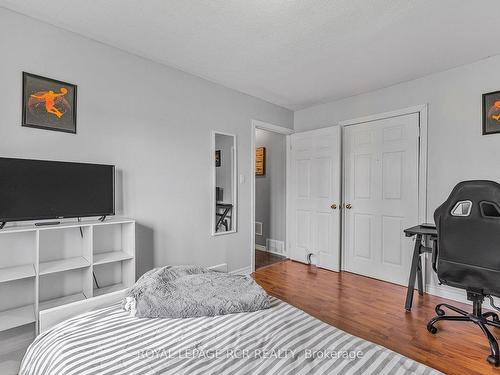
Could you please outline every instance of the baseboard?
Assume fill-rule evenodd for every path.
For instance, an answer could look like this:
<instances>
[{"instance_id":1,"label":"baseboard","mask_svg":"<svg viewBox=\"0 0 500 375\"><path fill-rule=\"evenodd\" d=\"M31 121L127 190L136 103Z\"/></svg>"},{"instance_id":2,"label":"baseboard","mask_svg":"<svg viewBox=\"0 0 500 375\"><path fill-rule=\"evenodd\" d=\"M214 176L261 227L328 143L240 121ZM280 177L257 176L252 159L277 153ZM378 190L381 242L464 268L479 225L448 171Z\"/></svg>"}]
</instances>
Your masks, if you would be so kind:
<instances>
[{"instance_id":1,"label":"baseboard","mask_svg":"<svg viewBox=\"0 0 500 375\"><path fill-rule=\"evenodd\" d=\"M252 271L251 270L251 266L248 266L246 267L234 270L229 272L230 274L239 275L250 275Z\"/></svg>"},{"instance_id":2,"label":"baseboard","mask_svg":"<svg viewBox=\"0 0 500 375\"><path fill-rule=\"evenodd\" d=\"M471 305L473 303L467 299L465 290L444 285L436 285L426 284L426 292L429 294L440 297L463 303ZM484 304L486 308L494 310L490 303L489 299L485 299ZM495 298L494 299L496 306L500 305L499 299Z\"/></svg>"},{"instance_id":3,"label":"baseboard","mask_svg":"<svg viewBox=\"0 0 500 375\"><path fill-rule=\"evenodd\" d=\"M208 267L208 269L227 273L228 271L228 265L225 263L221 263L223 264L220 264Z\"/></svg>"},{"instance_id":4,"label":"baseboard","mask_svg":"<svg viewBox=\"0 0 500 375\"><path fill-rule=\"evenodd\" d=\"M266 252L280 256L287 257L286 253L281 253L267 249L265 246L256 244L255 246L256 250L264 251Z\"/></svg>"},{"instance_id":5,"label":"baseboard","mask_svg":"<svg viewBox=\"0 0 500 375\"><path fill-rule=\"evenodd\" d=\"M426 292L429 294L440 297L445 298L459 302L466 303L471 303L466 298L466 294L463 290L442 285L436 285L426 284Z\"/></svg>"},{"instance_id":6,"label":"baseboard","mask_svg":"<svg viewBox=\"0 0 500 375\"><path fill-rule=\"evenodd\" d=\"M228 266L225 262L221 264L208 267L207 268L211 270L215 270L221 272L240 275L247 275L251 274L251 267L249 266L231 271L228 271Z\"/></svg>"}]
</instances>

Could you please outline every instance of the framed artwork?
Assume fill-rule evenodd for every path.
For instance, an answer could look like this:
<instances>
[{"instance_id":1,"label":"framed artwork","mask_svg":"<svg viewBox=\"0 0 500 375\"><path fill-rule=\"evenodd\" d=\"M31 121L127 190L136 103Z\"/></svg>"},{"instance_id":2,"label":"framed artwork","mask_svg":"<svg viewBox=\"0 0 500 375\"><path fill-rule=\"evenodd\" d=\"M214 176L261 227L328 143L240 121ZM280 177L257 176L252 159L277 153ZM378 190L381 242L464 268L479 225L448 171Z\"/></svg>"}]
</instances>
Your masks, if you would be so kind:
<instances>
[{"instance_id":1,"label":"framed artwork","mask_svg":"<svg viewBox=\"0 0 500 375\"><path fill-rule=\"evenodd\" d=\"M221 150L216 150L215 153L215 166L217 167L221 167Z\"/></svg>"},{"instance_id":2,"label":"framed artwork","mask_svg":"<svg viewBox=\"0 0 500 375\"><path fill-rule=\"evenodd\" d=\"M498 133L500 133L500 90L495 92L487 93L482 95L483 105L483 135Z\"/></svg>"},{"instance_id":3,"label":"framed artwork","mask_svg":"<svg viewBox=\"0 0 500 375\"><path fill-rule=\"evenodd\" d=\"M259 147L257 148L256 149L256 164L255 166L256 176L264 176L266 172L266 151L265 147Z\"/></svg>"},{"instance_id":4,"label":"framed artwork","mask_svg":"<svg viewBox=\"0 0 500 375\"><path fill-rule=\"evenodd\" d=\"M23 72L22 122L22 126L72 133L76 133L77 86L72 84L28 73Z\"/></svg>"}]
</instances>

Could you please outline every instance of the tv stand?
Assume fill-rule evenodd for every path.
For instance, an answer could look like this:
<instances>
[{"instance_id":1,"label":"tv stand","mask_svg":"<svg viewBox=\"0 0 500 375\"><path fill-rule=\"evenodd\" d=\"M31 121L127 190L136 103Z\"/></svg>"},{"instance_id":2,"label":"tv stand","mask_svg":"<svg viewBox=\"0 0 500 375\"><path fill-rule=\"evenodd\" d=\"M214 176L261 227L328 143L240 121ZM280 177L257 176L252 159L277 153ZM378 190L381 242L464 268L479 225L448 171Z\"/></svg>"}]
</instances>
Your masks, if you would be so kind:
<instances>
[{"instance_id":1,"label":"tv stand","mask_svg":"<svg viewBox=\"0 0 500 375\"><path fill-rule=\"evenodd\" d=\"M104 222L107 216L105 215L101 216L98 220L101 222Z\"/></svg>"},{"instance_id":2,"label":"tv stand","mask_svg":"<svg viewBox=\"0 0 500 375\"><path fill-rule=\"evenodd\" d=\"M6 224L6 222L0 222L0 230L4 228Z\"/></svg>"},{"instance_id":3,"label":"tv stand","mask_svg":"<svg viewBox=\"0 0 500 375\"><path fill-rule=\"evenodd\" d=\"M38 333L40 313L45 313L55 307L100 296L131 287L135 281L135 220L118 217L108 217L104 223L94 218L83 221L67 220L58 225L35 226L34 223L9 223L0 233L0 254L12 254L8 256L0 256L0 296L2 300L0 304L0 352L16 337L15 342L21 342L29 327L5 334L5 331L32 324L32 333ZM72 289L56 288L63 285L71 285ZM80 227L83 232L83 239L78 231ZM17 298L5 298L4 295L11 295ZM0 364L0 375L5 372ZM0 226L5 222L0 218Z\"/></svg>"}]
</instances>

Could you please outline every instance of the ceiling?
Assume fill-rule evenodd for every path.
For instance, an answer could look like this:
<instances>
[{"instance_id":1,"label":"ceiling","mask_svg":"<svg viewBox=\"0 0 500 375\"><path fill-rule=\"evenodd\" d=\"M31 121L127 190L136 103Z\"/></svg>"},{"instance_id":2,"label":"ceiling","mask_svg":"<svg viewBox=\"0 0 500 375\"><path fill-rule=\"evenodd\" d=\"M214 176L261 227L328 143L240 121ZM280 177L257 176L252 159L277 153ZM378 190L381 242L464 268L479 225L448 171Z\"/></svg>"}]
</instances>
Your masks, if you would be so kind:
<instances>
[{"instance_id":1,"label":"ceiling","mask_svg":"<svg viewBox=\"0 0 500 375\"><path fill-rule=\"evenodd\" d=\"M85 36L288 108L294 110L370 91L482 59L488 56L500 54L500 46L498 42L500 1L494 0L248 0L0 0L0 6L17 11Z\"/></svg>"}]
</instances>

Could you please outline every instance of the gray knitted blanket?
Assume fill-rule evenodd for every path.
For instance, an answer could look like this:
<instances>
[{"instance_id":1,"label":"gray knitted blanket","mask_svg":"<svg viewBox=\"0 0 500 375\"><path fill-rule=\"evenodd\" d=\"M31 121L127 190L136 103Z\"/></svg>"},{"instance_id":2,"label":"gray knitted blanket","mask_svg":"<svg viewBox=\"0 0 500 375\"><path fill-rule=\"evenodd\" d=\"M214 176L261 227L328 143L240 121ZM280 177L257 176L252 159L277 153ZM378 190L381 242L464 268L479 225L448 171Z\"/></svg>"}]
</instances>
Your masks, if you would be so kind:
<instances>
[{"instance_id":1,"label":"gray knitted blanket","mask_svg":"<svg viewBox=\"0 0 500 375\"><path fill-rule=\"evenodd\" d=\"M199 266L167 266L148 271L127 292L127 297L124 303L124 309L130 311L131 315L141 318L185 318L220 315L243 312L249 312L270 308L270 301L265 291L249 276L234 275L210 270Z\"/></svg>"}]
</instances>

